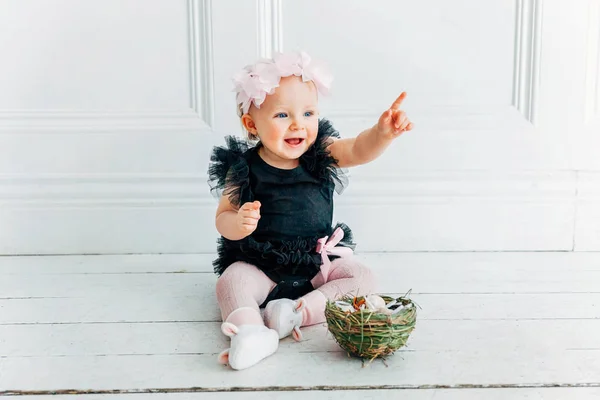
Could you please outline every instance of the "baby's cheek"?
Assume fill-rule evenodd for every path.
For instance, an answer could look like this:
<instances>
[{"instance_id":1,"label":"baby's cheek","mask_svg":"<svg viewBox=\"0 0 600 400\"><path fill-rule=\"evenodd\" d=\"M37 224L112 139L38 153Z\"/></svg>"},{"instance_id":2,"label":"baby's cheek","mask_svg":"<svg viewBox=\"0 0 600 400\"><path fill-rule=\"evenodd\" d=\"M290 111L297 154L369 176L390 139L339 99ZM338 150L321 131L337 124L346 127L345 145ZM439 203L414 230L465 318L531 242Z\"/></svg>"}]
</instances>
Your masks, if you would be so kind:
<instances>
[{"instance_id":1,"label":"baby's cheek","mask_svg":"<svg viewBox=\"0 0 600 400\"><path fill-rule=\"evenodd\" d=\"M282 123L276 124L278 123L274 123L271 127L270 132L271 137L275 138L279 138L284 136L285 132L285 127Z\"/></svg>"},{"instance_id":2,"label":"baby's cheek","mask_svg":"<svg viewBox=\"0 0 600 400\"><path fill-rule=\"evenodd\" d=\"M318 131L318 124L311 129L309 131L309 135L308 135L312 142L313 141L316 139Z\"/></svg>"}]
</instances>

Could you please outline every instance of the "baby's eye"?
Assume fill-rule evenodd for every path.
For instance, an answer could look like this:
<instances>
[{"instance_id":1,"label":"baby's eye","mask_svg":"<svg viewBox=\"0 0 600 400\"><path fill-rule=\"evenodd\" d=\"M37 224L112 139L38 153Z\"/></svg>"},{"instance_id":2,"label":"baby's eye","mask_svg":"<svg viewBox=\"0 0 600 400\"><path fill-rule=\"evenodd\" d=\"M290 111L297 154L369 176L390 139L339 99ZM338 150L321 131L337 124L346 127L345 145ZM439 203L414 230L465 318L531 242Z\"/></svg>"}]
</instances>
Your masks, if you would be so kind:
<instances>
[{"instance_id":1,"label":"baby's eye","mask_svg":"<svg viewBox=\"0 0 600 400\"><path fill-rule=\"evenodd\" d=\"M309 117L315 114L311 111L308 111L304 113L305 118L306 117Z\"/></svg>"},{"instance_id":2,"label":"baby's eye","mask_svg":"<svg viewBox=\"0 0 600 400\"><path fill-rule=\"evenodd\" d=\"M277 118L283 118L287 117L287 114L282 112L283 113L279 113L274 116Z\"/></svg>"}]
</instances>

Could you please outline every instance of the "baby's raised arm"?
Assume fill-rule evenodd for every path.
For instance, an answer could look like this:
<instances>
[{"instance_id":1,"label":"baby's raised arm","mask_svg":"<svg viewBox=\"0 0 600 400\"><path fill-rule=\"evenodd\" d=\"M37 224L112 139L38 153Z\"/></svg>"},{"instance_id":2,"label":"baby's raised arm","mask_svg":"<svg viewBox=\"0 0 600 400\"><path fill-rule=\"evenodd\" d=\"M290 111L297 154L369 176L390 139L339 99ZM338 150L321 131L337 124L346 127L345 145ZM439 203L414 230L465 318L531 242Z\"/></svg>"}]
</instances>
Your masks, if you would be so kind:
<instances>
[{"instance_id":1,"label":"baby's raised arm","mask_svg":"<svg viewBox=\"0 0 600 400\"><path fill-rule=\"evenodd\" d=\"M372 128L367 129L354 138L335 140L328 146L331 156L338 161L338 166L342 168L351 167L368 163L380 156L391 143L396 138L406 131L412 130L413 124L407 117L405 112L399 108L406 96L406 92L403 92L394 102L389 109L383 112L378 121Z\"/></svg>"}]
</instances>

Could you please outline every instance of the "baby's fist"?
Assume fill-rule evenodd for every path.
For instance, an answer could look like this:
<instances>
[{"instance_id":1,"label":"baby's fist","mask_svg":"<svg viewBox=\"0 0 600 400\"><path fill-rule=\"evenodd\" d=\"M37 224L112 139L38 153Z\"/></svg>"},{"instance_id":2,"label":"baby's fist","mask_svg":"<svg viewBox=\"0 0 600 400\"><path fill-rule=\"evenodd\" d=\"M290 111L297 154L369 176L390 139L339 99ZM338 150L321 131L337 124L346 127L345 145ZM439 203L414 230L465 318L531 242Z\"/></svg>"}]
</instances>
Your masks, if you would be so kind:
<instances>
[{"instance_id":1,"label":"baby's fist","mask_svg":"<svg viewBox=\"0 0 600 400\"><path fill-rule=\"evenodd\" d=\"M257 201L244 203L238 211L237 218L237 225L241 232L247 236L256 230L258 222L260 218L260 210L261 204L259 201Z\"/></svg>"}]
</instances>

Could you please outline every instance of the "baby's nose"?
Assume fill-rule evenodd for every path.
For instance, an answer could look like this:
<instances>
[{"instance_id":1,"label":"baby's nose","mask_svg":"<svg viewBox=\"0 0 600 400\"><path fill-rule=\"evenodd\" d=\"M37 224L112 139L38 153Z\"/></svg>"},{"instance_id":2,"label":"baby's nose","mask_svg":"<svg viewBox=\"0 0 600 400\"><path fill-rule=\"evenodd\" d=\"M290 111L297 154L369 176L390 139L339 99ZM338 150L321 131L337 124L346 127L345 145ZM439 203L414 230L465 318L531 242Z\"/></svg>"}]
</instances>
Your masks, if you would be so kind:
<instances>
[{"instance_id":1,"label":"baby's nose","mask_svg":"<svg viewBox=\"0 0 600 400\"><path fill-rule=\"evenodd\" d=\"M292 121L291 127L290 125L291 130L299 130L303 129L303 126L300 124L294 121L293 123Z\"/></svg>"}]
</instances>

